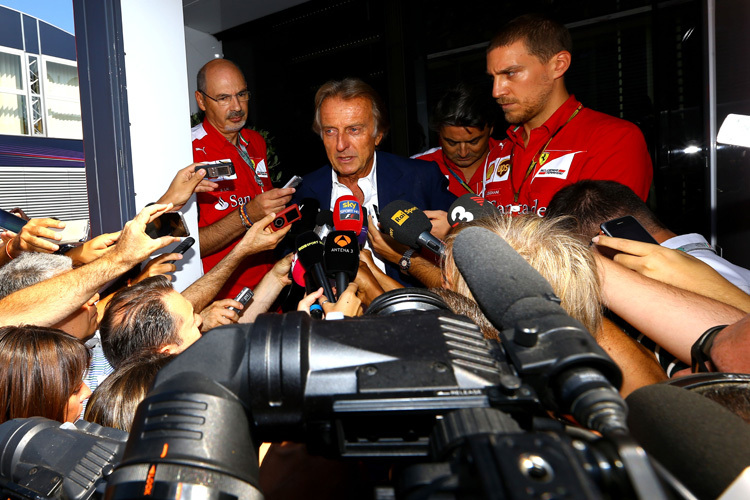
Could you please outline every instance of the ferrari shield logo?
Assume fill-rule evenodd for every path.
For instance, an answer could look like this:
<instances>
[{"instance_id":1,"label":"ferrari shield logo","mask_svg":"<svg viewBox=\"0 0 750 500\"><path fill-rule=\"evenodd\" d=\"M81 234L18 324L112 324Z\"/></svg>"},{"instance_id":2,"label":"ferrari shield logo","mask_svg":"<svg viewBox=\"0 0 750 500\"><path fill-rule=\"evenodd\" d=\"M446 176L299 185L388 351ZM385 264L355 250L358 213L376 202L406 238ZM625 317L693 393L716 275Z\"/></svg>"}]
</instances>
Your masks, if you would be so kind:
<instances>
[{"instance_id":1,"label":"ferrari shield logo","mask_svg":"<svg viewBox=\"0 0 750 500\"><path fill-rule=\"evenodd\" d=\"M539 164L540 166L544 164L547 160L549 157L549 153L547 152L545 152L541 154L539 158Z\"/></svg>"}]
</instances>

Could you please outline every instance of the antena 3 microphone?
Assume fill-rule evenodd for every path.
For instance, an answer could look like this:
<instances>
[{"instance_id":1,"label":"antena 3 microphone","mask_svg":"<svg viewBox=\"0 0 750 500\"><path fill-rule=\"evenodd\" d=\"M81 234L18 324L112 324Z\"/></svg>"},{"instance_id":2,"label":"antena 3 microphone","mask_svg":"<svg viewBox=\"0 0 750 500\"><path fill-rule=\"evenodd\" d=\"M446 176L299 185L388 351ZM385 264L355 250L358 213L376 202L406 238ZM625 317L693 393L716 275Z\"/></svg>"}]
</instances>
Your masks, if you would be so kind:
<instances>
[{"instance_id":1,"label":"antena 3 microphone","mask_svg":"<svg viewBox=\"0 0 750 500\"><path fill-rule=\"evenodd\" d=\"M338 295L342 294L351 280L355 279L359 266L359 246L356 234L351 231L334 231L329 234L325 244L325 255L324 257L326 273L335 277Z\"/></svg>"},{"instance_id":2,"label":"antena 3 microphone","mask_svg":"<svg viewBox=\"0 0 750 500\"><path fill-rule=\"evenodd\" d=\"M337 198L334 205L333 218L334 226L337 231L353 231L357 236L361 232L363 223L361 205L355 196L348 195Z\"/></svg>"},{"instance_id":3,"label":"antena 3 microphone","mask_svg":"<svg viewBox=\"0 0 750 500\"><path fill-rule=\"evenodd\" d=\"M464 222L470 222L476 219L483 217L499 215L500 213L495 206L483 198L479 196L467 193L458 198L451 206L448 211L448 220L452 227Z\"/></svg>"},{"instance_id":4,"label":"antena 3 microphone","mask_svg":"<svg viewBox=\"0 0 750 500\"><path fill-rule=\"evenodd\" d=\"M427 216L412 203L402 200L395 200L383 208L380 215L380 223L386 233L400 243L407 245L413 248L424 247L442 257L445 248L443 242L431 234L432 226Z\"/></svg>"}]
</instances>

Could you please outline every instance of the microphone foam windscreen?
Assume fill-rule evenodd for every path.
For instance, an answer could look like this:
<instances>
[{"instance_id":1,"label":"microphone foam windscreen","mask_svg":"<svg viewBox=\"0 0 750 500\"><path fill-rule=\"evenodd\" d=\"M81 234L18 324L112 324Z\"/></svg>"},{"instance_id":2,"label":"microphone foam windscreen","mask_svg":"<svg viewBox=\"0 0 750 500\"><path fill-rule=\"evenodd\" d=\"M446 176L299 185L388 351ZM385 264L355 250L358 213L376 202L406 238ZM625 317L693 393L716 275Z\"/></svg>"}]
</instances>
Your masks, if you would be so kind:
<instances>
[{"instance_id":1,"label":"microphone foam windscreen","mask_svg":"<svg viewBox=\"0 0 750 500\"><path fill-rule=\"evenodd\" d=\"M296 224L295 230L299 230L300 232L309 231L314 228L317 215L320 208L320 202L316 199L307 197L302 199L298 204L299 208L300 208L301 218Z\"/></svg>"},{"instance_id":2,"label":"microphone foam windscreen","mask_svg":"<svg viewBox=\"0 0 750 500\"><path fill-rule=\"evenodd\" d=\"M393 238L400 243L416 248L419 246L418 242L418 238L421 233L425 232L429 233L432 229L432 225L428 217L412 203L404 200L395 200L384 207L381 211L379 221L383 229Z\"/></svg>"},{"instance_id":3,"label":"microphone foam windscreen","mask_svg":"<svg viewBox=\"0 0 750 500\"><path fill-rule=\"evenodd\" d=\"M325 244L325 268L327 274L342 272L346 273L350 279L355 279L359 266L359 246L356 233L350 231L334 231L328 234Z\"/></svg>"},{"instance_id":4,"label":"microphone foam windscreen","mask_svg":"<svg viewBox=\"0 0 750 500\"><path fill-rule=\"evenodd\" d=\"M305 276L306 270L295 254L295 256L293 259L292 268L292 277L295 283L301 287L305 287Z\"/></svg>"},{"instance_id":5,"label":"microphone foam windscreen","mask_svg":"<svg viewBox=\"0 0 750 500\"><path fill-rule=\"evenodd\" d=\"M298 258L305 268L306 269L312 269L315 264L323 262L324 247L323 243L315 233L308 231L297 236L295 242Z\"/></svg>"},{"instance_id":6,"label":"microphone foam windscreen","mask_svg":"<svg viewBox=\"0 0 750 500\"><path fill-rule=\"evenodd\" d=\"M650 455L654 457L699 498L717 498L746 467L750 466L750 425L741 418L714 401L685 389L668 385L656 384L643 387L630 394L626 399L629 408L628 423L632 435Z\"/></svg>"},{"instance_id":7,"label":"microphone foam windscreen","mask_svg":"<svg viewBox=\"0 0 750 500\"><path fill-rule=\"evenodd\" d=\"M316 220L316 226L322 226L327 225L333 228L334 227L333 214L332 210L322 210L317 213Z\"/></svg>"},{"instance_id":8,"label":"microphone foam windscreen","mask_svg":"<svg viewBox=\"0 0 750 500\"><path fill-rule=\"evenodd\" d=\"M460 232L454 240L453 255L456 265L482 310L495 327L499 329L514 325L518 319L515 315L506 317L509 308L520 300L528 298L539 298L551 304L547 309L552 314L556 308L560 312L564 312L560 306L551 301L549 297L554 295L551 285L501 237L484 228L470 227ZM521 309L513 314L524 314Z\"/></svg>"},{"instance_id":9,"label":"microphone foam windscreen","mask_svg":"<svg viewBox=\"0 0 750 500\"><path fill-rule=\"evenodd\" d=\"M339 231L352 231L358 235L361 231L363 223L362 217L361 206L358 200L354 196L346 195L337 199L334 205L333 217L335 229Z\"/></svg>"},{"instance_id":10,"label":"microphone foam windscreen","mask_svg":"<svg viewBox=\"0 0 750 500\"><path fill-rule=\"evenodd\" d=\"M468 193L458 198L451 206L448 211L448 215L449 221L452 227L463 222L469 222L482 217L498 215L500 213L494 205L480 196L469 194Z\"/></svg>"}]
</instances>

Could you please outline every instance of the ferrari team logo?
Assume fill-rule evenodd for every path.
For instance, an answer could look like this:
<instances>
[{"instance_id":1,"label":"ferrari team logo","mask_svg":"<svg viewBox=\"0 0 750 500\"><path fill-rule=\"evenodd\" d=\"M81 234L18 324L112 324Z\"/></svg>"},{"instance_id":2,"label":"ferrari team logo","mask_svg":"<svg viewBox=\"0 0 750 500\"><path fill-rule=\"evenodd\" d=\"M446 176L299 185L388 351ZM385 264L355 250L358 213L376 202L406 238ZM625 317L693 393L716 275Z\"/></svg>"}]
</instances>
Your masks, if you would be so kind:
<instances>
[{"instance_id":1,"label":"ferrari team logo","mask_svg":"<svg viewBox=\"0 0 750 500\"><path fill-rule=\"evenodd\" d=\"M544 152L540 155L539 160L539 166L544 165L544 164L547 160L548 159L550 154L548 152Z\"/></svg>"}]
</instances>

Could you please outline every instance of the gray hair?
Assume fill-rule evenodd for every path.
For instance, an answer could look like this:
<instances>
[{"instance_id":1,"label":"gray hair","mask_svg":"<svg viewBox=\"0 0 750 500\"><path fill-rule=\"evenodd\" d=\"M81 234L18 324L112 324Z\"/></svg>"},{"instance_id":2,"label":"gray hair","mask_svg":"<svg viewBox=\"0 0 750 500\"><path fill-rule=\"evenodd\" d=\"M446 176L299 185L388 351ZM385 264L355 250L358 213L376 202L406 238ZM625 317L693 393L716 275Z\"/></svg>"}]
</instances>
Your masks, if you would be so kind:
<instances>
[{"instance_id":1,"label":"gray hair","mask_svg":"<svg viewBox=\"0 0 750 500\"><path fill-rule=\"evenodd\" d=\"M22 254L0 269L0 300L17 291L51 278L57 275L72 269L72 261L68 256L33 252L23 252Z\"/></svg>"},{"instance_id":2,"label":"gray hair","mask_svg":"<svg viewBox=\"0 0 750 500\"><path fill-rule=\"evenodd\" d=\"M375 129L372 136L382 133L384 138L386 136L389 128L386 108L382 99L375 89L365 82L357 78L346 78L342 80L332 80L327 82L320 87L316 93L315 98L315 113L312 128L315 133L322 137L322 126L320 112L321 106L326 99L337 97L346 101L358 98L364 98L370 101L372 108L372 113L375 123Z\"/></svg>"}]
</instances>

